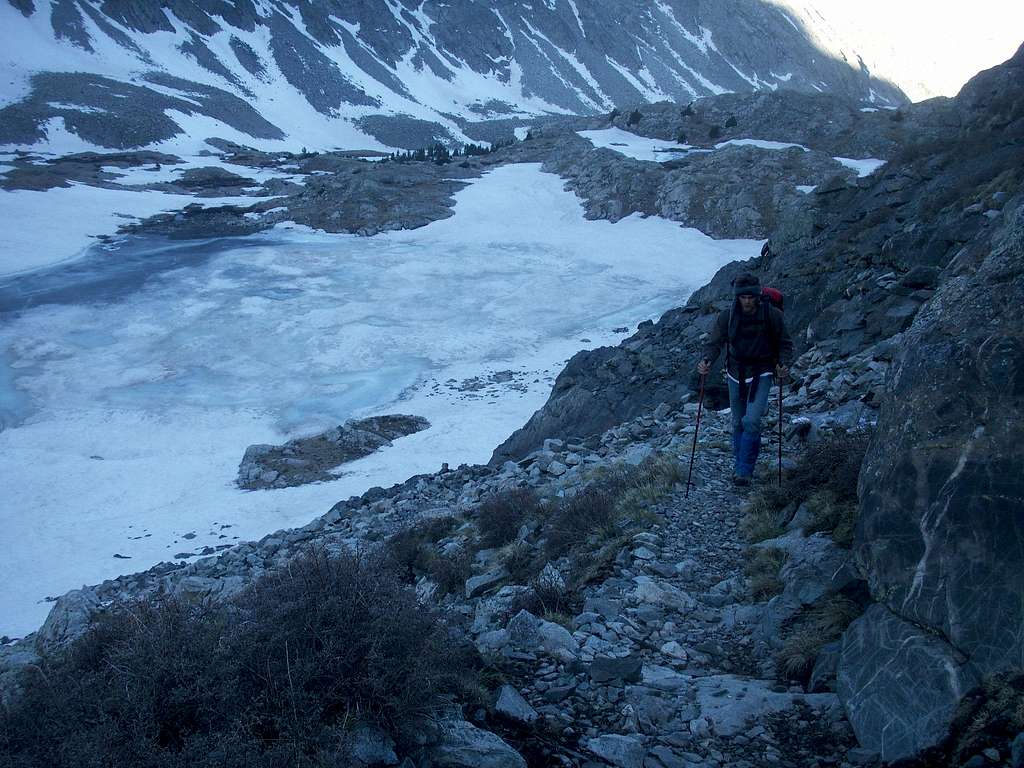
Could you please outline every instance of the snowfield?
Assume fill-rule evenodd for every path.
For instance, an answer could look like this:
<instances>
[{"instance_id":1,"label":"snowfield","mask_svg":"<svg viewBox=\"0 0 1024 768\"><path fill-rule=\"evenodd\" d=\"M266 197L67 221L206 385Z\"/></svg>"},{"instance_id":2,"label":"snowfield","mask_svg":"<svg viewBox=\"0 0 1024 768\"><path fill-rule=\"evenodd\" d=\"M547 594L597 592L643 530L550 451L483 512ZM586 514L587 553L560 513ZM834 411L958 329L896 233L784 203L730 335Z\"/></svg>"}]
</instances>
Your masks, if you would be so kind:
<instances>
[{"instance_id":1,"label":"snowfield","mask_svg":"<svg viewBox=\"0 0 1024 768\"><path fill-rule=\"evenodd\" d=\"M680 304L726 262L756 255L760 242L715 240L661 218L632 216L615 224L586 220L579 200L536 164L500 167L456 194L455 216L426 227L365 238L282 228L262 236L190 247L208 250L204 256L160 268L167 245L130 241L122 250L142 249L155 266L147 282L101 297L80 297L0 316L0 520L5 556L0 562L0 635L20 636L37 628L50 610L46 597L167 560L309 522L343 498L449 464L487 461L492 449L542 405L563 363L579 349L617 342L639 322ZM397 441L393 447L343 467L337 481L290 489L243 493L233 483L245 447L315 433L350 418L383 413L422 414L433 428ZM116 271L119 252L92 249L83 263Z\"/></svg>"}]
</instances>

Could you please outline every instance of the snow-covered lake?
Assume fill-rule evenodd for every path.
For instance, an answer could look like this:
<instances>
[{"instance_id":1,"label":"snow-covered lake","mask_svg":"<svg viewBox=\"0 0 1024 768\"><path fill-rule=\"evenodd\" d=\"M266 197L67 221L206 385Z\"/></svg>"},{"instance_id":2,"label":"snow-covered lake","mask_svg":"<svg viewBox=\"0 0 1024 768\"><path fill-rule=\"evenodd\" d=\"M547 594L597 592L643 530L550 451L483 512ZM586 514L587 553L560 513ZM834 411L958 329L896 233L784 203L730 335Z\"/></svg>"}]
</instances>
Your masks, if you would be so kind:
<instances>
[{"instance_id":1,"label":"snow-covered lake","mask_svg":"<svg viewBox=\"0 0 1024 768\"><path fill-rule=\"evenodd\" d=\"M43 285L53 302L0 316L0 527L4 556L0 561L0 634L19 636L38 628L51 605L44 598L195 551L307 523L342 498L450 464L487 461L493 448L542 405L562 364L577 350L617 342L638 323L680 303L724 263L758 253L759 242L714 240L665 220L634 216L614 224L585 220L579 200L535 164L497 168L456 195L455 216L423 228L365 238L280 228L264 236L156 250L152 243L128 244L123 251L93 251L81 262L0 283L0 298L26 307L18 287ZM242 492L233 483L245 447L315 432L353 417L396 412L426 416L434 426L345 468L337 481L274 491ZM473 389L460 382L511 370L512 380ZM115 276L77 290L83 273ZM143 281L137 269L143 255L154 265ZM137 270L120 280L119 256Z\"/></svg>"}]
</instances>

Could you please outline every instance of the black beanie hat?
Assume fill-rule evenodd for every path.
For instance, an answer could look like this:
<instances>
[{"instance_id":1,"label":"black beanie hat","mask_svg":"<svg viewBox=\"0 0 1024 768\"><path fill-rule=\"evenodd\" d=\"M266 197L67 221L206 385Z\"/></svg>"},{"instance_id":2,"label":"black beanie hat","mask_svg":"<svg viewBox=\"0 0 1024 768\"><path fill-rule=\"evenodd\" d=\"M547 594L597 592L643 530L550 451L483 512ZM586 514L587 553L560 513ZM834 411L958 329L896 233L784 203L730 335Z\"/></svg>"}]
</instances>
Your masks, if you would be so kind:
<instances>
[{"instance_id":1,"label":"black beanie hat","mask_svg":"<svg viewBox=\"0 0 1024 768\"><path fill-rule=\"evenodd\" d=\"M758 296L761 292L760 282L758 277L748 273L743 273L733 280L734 295L737 297L744 295L749 295Z\"/></svg>"}]
</instances>

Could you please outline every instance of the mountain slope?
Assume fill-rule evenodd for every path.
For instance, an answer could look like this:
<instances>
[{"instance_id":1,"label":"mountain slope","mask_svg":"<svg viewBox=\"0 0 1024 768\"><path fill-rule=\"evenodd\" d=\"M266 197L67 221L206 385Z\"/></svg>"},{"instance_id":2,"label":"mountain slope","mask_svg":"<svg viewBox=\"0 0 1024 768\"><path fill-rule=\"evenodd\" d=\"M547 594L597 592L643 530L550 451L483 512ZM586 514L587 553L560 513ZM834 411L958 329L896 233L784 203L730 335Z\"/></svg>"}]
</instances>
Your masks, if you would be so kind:
<instances>
[{"instance_id":1,"label":"mountain slope","mask_svg":"<svg viewBox=\"0 0 1024 768\"><path fill-rule=\"evenodd\" d=\"M873 77L856 54L845 48L823 19L794 4L764 2L665 0L655 3L562 0L481 2L289 0L159 0L11 0L0 6L0 29L10 75L0 89L0 144L27 145L72 134L94 145L122 148L151 144L183 134L197 140L213 135L280 148L299 145L354 148L421 147L433 141L491 140L542 114L593 114L658 100L688 101L712 94L783 88L812 92L825 91L885 106L906 101L899 89Z\"/></svg>"}]
</instances>

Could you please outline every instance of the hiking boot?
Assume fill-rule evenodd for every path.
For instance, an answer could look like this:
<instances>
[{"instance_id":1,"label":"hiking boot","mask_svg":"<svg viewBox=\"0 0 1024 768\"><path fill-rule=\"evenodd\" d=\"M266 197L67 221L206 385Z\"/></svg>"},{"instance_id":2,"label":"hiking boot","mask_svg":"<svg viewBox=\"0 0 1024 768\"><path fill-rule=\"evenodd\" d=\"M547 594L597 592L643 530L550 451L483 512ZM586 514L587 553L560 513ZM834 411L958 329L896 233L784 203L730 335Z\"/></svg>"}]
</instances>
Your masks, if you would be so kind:
<instances>
[{"instance_id":1,"label":"hiking boot","mask_svg":"<svg viewBox=\"0 0 1024 768\"><path fill-rule=\"evenodd\" d=\"M751 477L738 474L734 474L733 479L733 484L737 486L749 486L751 483Z\"/></svg>"}]
</instances>

